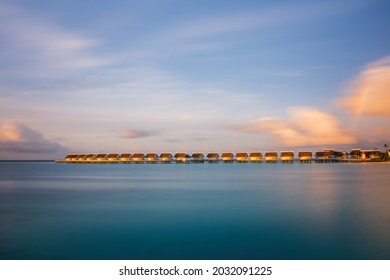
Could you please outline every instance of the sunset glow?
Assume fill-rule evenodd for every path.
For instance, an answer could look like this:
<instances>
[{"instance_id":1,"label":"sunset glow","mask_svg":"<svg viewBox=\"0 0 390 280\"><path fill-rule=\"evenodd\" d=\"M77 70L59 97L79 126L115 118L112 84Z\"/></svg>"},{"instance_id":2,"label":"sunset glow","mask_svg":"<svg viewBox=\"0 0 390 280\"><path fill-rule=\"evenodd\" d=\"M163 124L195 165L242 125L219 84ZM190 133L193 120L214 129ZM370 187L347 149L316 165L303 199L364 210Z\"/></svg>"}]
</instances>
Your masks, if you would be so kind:
<instances>
[{"instance_id":1,"label":"sunset glow","mask_svg":"<svg viewBox=\"0 0 390 280\"><path fill-rule=\"evenodd\" d=\"M17 1L0 0L0 159L51 159L62 158L69 153L151 152L184 151L190 154L197 151L247 151L295 149L356 146L367 148L381 147L390 140L390 108L387 101L390 97L390 36L387 30L390 20L387 12L390 5L385 1L281 1L275 2L251 1L135 1L82 1Z\"/></svg>"}]
</instances>

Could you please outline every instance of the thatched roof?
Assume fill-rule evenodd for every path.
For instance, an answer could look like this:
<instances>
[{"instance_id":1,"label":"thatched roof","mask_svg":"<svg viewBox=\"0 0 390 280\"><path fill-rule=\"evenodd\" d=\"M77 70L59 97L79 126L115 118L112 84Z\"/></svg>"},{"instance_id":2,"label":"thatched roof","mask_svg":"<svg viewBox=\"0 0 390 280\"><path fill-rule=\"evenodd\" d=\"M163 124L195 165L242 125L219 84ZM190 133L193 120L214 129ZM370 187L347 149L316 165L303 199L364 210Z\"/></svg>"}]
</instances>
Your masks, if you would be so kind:
<instances>
[{"instance_id":1,"label":"thatched roof","mask_svg":"<svg viewBox=\"0 0 390 280\"><path fill-rule=\"evenodd\" d=\"M204 157L203 153L193 153L192 156L192 158L197 159L203 159Z\"/></svg>"},{"instance_id":2,"label":"thatched roof","mask_svg":"<svg viewBox=\"0 0 390 280\"><path fill-rule=\"evenodd\" d=\"M308 156L312 157L312 155L313 155L311 151L300 151L298 155L300 157L308 157Z\"/></svg>"},{"instance_id":3,"label":"thatched roof","mask_svg":"<svg viewBox=\"0 0 390 280\"><path fill-rule=\"evenodd\" d=\"M294 152L292 151L281 151L280 154L281 157L294 157Z\"/></svg>"},{"instance_id":4,"label":"thatched roof","mask_svg":"<svg viewBox=\"0 0 390 280\"><path fill-rule=\"evenodd\" d=\"M260 152L251 152L249 155L249 157L262 157L262 153Z\"/></svg>"},{"instance_id":5,"label":"thatched roof","mask_svg":"<svg viewBox=\"0 0 390 280\"><path fill-rule=\"evenodd\" d=\"M120 157L121 158L131 158L132 155L129 153L123 153L125 154L121 154Z\"/></svg>"},{"instance_id":6,"label":"thatched roof","mask_svg":"<svg viewBox=\"0 0 390 280\"><path fill-rule=\"evenodd\" d=\"M95 157L98 158L100 159L101 158L106 158L107 154L99 154Z\"/></svg>"},{"instance_id":7,"label":"thatched roof","mask_svg":"<svg viewBox=\"0 0 390 280\"><path fill-rule=\"evenodd\" d=\"M177 153L173 156L176 158L181 157L187 157L187 154L185 153Z\"/></svg>"},{"instance_id":8,"label":"thatched roof","mask_svg":"<svg viewBox=\"0 0 390 280\"><path fill-rule=\"evenodd\" d=\"M210 158L208 159L213 158L219 158L219 154L217 153L209 153L207 154L207 158Z\"/></svg>"},{"instance_id":9,"label":"thatched roof","mask_svg":"<svg viewBox=\"0 0 390 280\"><path fill-rule=\"evenodd\" d=\"M244 152L239 152L241 153L236 153L236 157L243 157L247 158L248 157L248 153Z\"/></svg>"},{"instance_id":10,"label":"thatched roof","mask_svg":"<svg viewBox=\"0 0 390 280\"><path fill-rule=\"evenodd\" d=\"M85 157L87 158L91 158L95 157L95 154L89 154Z\"/></svg>"},{"instance_id":11,"label":"thatched roof","mask_svg":"<svg viewBox=\"0 0 390 280\"><path fill-rule=\"evenodd\" d=\"M146 156L142 153L135 153L134 155L133 153L133 158L143 158Z\"/></svg>"},{"instance_id":12,"label":"thatched roof","mask_svg":"<svg viewBox=\"0 0 390 280\"><path fill-rule=\"evenodd\" d=\"M361 149L352 149L350 153L350 155L361 155L362 151Z\"/></svg>"},{"instance_id":13,"label":"thatched roof","mask_svg":"<svg viewBox=\"0 0 390 280\"><path fill-rule=\"evenodd\" d=\"M66 156L65 159L74 159L78 157L80 155L76 154L70 154Z\"/></svg>"},{"instance_id":14,"label":"thatched roof","mask_svg":"<svg viewBox=\"0 0 390 280\"><path fill-rule=\"evenodd\" d=\"M333 149L324 149L324 152L327 152L329 156L330 155L334 155L335 154L335 150Z\"/></svg>"},{"instance_id":15,"label":"thatched roof","mask_svg":"<svg viewBox=\"0 0 390 280\"><path fill-rule=\"evenodd\" d=\"M170 153L162 153L160 156L160 158L171 158L172 156L172 154Z\"/></svg>"},{"instance_id":16,"label":"thatched roof","mask_svg":"<svg viewBox=\"0 0 390 280\"><path fill-rule=\"evenodd\" d=\"M361 151L363 152L367 155L373 155L371 154L378 155L381 153L379 150L378 150L363 150L365 151Z\"/></svg>"},{"instance_id":17,"label":"thatched roof","mask_svg":"<svg viewBox=\"0 0 390 280\"><path fill-rule=\"evenodd\" d=\"M333 155L336 157L341 157L347 154L345 153L347 152L338 151L334 151Z\"/></svg>"},{"instance_id":18,"label":"thatched roof","mask_svg":"<svg viewBox=\"0 0 390 280\"><path fill-rule=\"evenodd\" d=\"M329 152L327 151L318 151L315 153L315 157L327 157L329 156Z\"/></svg>"},{"instance_id":19,"label":"thatched roof","mask_svg":"<svg viewBox=\"0 0 390 280\"><path fill-rule=\"evenodd\" d=\"M221 157L228 157L233 158L234 156L234 154L230 152L226 152L228 153L222 153Z\"/></svg>"},{"instance_id":20,"label":"thatched roof","mask_svg":"<svg viewBox=\"0 0 390 280\"><path fill-rule=\"evenodd\" d=\"M148 153L146 156L146 158L158 158L158 157L157 153Z\"/></svg>"},{"instance_id":21,"label":"thatched roof","mask_svg":"<svg viewBox=\"0 0 390 280\"><path fill-rule=\"evenodd\" d=\"M85 159L87 155L88 154L81 154L77 156L77 159Z\"/></svg>"},{"instance_id":22,"label":"thatched roof","mask_svg":"<svg viewBox=\"0 0 390 280\"><path fill-rule=\"evenodd\" d=\"M106 157L109 158L118 158L119 156L119 154L110 154Z\"/></svg>"},{"instance_id":23,"label":"thatched roof","mask_svg":"<svg viewBox=\"0 0 390 280\"><path fill-rule=\"evenodd\" d=\"M278 155L278 153L276 152L265 152L265 157L277 157Z\"/></svg>"}]
</instances>

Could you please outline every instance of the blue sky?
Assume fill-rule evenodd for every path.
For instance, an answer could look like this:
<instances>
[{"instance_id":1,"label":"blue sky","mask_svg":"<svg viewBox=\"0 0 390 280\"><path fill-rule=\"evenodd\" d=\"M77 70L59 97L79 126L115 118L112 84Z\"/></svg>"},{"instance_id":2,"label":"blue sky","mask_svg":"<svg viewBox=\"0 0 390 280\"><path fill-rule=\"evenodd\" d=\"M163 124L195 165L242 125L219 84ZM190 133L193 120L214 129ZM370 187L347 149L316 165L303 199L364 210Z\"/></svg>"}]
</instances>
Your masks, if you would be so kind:
<instances>
[{"instance_id":1,"label":"blue sky","mask_svg":"<svg viewBox=\"0 0 390 280\"><path fill-rule=\"evenodd\" d=\"M68 152L107 152L242 151L294 149L340 148L355 147L380 148L390 139L389 110L385 104L390 92L390 32L390 4L386 1L152 1L17 1L0 1L0 159L62 158Z\"/></svg>"}]
</instances>

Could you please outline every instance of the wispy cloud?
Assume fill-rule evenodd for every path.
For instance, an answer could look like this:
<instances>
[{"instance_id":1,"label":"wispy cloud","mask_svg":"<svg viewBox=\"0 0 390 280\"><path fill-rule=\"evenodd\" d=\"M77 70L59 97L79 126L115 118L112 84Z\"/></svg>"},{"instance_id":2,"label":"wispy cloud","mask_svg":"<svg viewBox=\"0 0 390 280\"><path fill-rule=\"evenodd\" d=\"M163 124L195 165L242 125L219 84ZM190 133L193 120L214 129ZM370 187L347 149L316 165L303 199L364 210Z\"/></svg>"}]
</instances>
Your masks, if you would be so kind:
<instances>
[{"instance_id":1,"label":"wispy cloud","mask_svg":"<svg viewBox=\"0 0 390 280\"><path fill-rule=\"evenodd\" d=\"M54 142L47 139L40 133L21 123L14 121L6 121L0 129L0 152L25 153L53 153L61 151L66 151L66 149L59 144Z\"/></svg>"},{"instance_id":2,"label":"wispy cloud","mask_svg":"<svg viewBox=\"0 0 390 280\"><path fill-rule=\"evenodd\" d=\"M334 3L314 3L303 5L290 5L278 6L269 8L257 9L250 11L236 11L235 13L194 20L171 29L168 33L163 34L167 39L174 38L194 38L212 36L235 32L240 32L255 28L262 28L285 24L293 22L305 22L309 20L315 20L321 17L325 17L351 9L352 6L343 4L334 5Z\"/></svg>"},{"instance_id":3,"label":"wispy cloud","mask_svg":"<svg viewBox=\"0 0 390 280\"><path fill-rule=\"evenodd\" d=\"M355 80L349 90L349 96L340 99L337 103L342 107L346 108L357 117L361 115L366 116L390 117L390 107L388 103L390 99L390 56L388 56L367 65Z\"/></svg>"},{"instance_id":4,"label":"wispy cloud","mask_svg":"<svg viewBox=\"0 0 390 280\"><path fill-rule=\"evenodd\" d=\"M230 35L241 34L245 32L270 30L271 28L314 21L350 11L354 9L357 9L367 4L360 1L353 4L328 1L324 3L312 2L299 5L295 4L274 5L270 7L258 8L251 10L238 10L228 13L221 11L217 14L210 16L205 16L192 19L190 18L180 24L176 24L172 26L163 26L147 45L152 46L158 46L159 54L167 52L171 54L174 50L175 53L202 52L219 50L228 48L237 44L237 37L233 36L228 39L225 35ZM148 53L153 54L152 50L148 49ZM262 33L257 33L257 36L262 36Z\"/></svg>"},{"instance_id":5,"label":"wispy cloud","mask_svg":"<svg viewBox=\"0 0 390 280\"><path fill-rule=\"evenodd\" d=\"M274 143L285 146L296 146L300 147L307 146L333 145L352 144L357 142L353 132L342 127L338 119L332 114L313 108L291 108L289 111L289 118L274 118L276 117L263 118L251 122L229 125L228 128L237 132L261 134L267 134L271 136Z\"/></svg>"},{"instance_id":6,"label":"wispy cloud","mask_svg":"<svg viewBox=\"0 0 390 280\"><path fill-rule=\"evenodd\" d=\"M30 76L51 77L65 72L62 71L71 71L90 68L103 65L108 62L92 54L91 49L97 45L99 41L74 34L43 20L33 16L18 7L13 5L0 3L0 40L2 41L1 48L0 63L5 63L12 66L8 68L8 72L12 72L21 74L24 73Z\"/></svg>"},{"instance_id":7,"label":"wispy cloud","mask_svg":"<svg viewBox=\"0 0 390 280\"><path fill-rule=\"evenodd\" d=\"M149 131L133 129L124 129L126 130L122 130L119 134L119 137L127 139L131 139L142 138L156 135L159 133L155 131Z\"/></svg>"}]
</instances>

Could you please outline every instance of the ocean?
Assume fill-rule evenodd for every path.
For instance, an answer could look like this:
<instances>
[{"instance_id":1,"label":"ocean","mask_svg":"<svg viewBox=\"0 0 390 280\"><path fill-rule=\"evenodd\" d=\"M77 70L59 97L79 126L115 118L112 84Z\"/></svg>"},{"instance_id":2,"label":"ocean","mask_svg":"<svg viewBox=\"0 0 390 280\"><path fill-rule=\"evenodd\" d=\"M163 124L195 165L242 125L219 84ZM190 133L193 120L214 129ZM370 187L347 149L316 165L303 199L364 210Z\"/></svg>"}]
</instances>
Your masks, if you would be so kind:
<instances>
[{"instance_id":1,"label":"ocean","mask_svg":"<svg viewBox=\"0 0 390 280\"><path fill-rule=\"evenodd\" d=\"M239 259L310 259L390 259L390 163L366 163L256 164L252 163L186 164L57 164L53 162L0 162L0 259L72 259L76 260L87 259L119 260L126 259L181 259L188 260Z\"/></svg>"}]
</instances>

